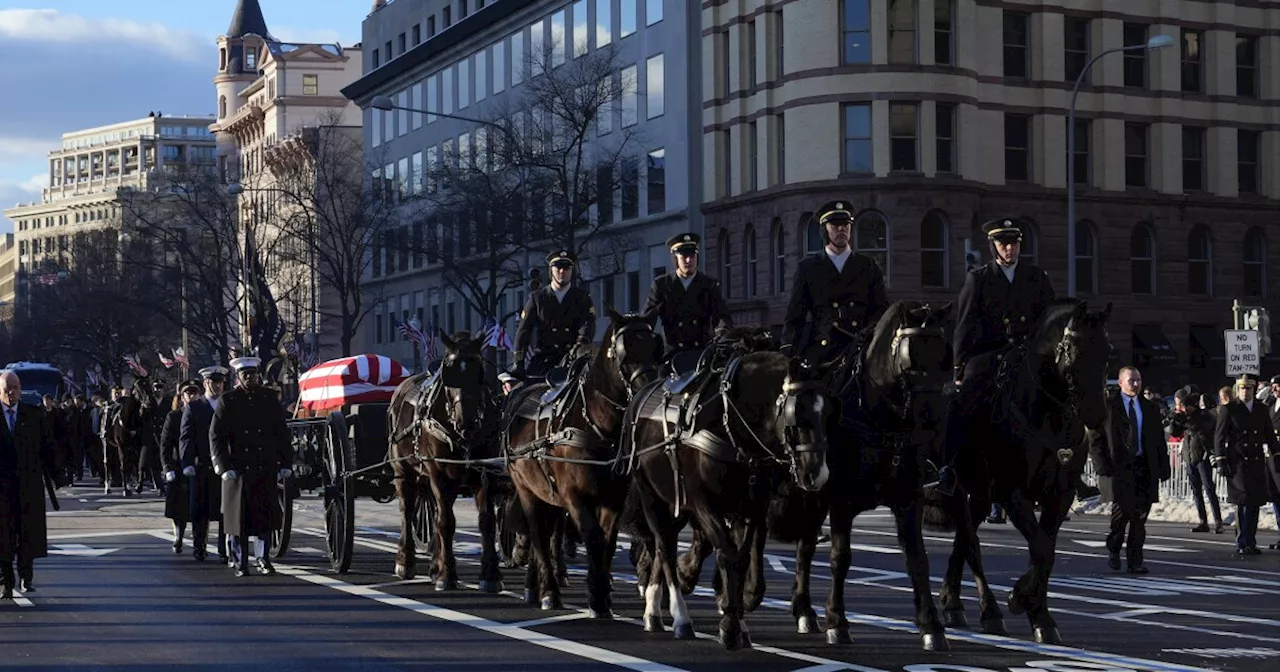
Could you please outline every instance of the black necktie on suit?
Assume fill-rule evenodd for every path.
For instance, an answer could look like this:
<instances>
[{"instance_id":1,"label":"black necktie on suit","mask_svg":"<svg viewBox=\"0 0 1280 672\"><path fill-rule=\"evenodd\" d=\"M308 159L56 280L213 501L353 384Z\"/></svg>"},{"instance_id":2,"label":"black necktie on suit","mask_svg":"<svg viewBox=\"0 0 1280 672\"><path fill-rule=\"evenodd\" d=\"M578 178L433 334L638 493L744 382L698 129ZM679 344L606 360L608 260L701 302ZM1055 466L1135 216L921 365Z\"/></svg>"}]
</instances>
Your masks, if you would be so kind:
<instances>
[{"instance_id":1,"label":"black necktie on suit","mask_svg":"<svg viewBox=\"0 0 1280 672\"><path fill-rule=\"evenodd\" d=\"M1129 409L1128 414L1130 425L1130 445L1135 455L1142 455L1141 444L1141 439L1138 424L1138 417L1136 411L1136 398L1132 398L1128 400Z\"/></svg>"}]
</instances>

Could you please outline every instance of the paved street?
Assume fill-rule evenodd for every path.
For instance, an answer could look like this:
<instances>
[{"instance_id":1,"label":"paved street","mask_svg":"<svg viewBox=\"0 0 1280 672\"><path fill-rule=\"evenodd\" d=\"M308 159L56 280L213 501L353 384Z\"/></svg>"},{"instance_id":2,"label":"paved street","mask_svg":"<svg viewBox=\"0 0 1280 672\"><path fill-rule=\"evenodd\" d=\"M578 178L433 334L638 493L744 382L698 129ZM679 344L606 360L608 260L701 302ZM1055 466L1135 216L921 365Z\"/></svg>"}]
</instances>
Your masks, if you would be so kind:
<instances>
[{"instance_id":1,"label":"paved street","mask_svg":"<svg viewBox=\"0 0 1280 672\"><path fill-rule=\"evenodd\" d=\"M964 630L950 630L951 654L923 653L910 626L910 595L885 511L860 516L848 600L855 644L829 647L820 635L798 636L785 609L793 565L789 548L770 546L769 600L750 619L755 649L727 654L712 639L718 619L707 594L690 600L700 641L679 643L666 635L645 635L638 623L644 607L633 589L624 552L617 563L618 621L583 621L584 594L577 579L566 593L566 611L542 612L523 605L514 592L485 596L470 588L443 594L421 580L399 583L391 573L398 520L396 505L357 501L358 549L351 573L340 577L327 570L317 501L309 496L296 504L293 549L278 565L280 576L239 579L212 561L198 565L189 554L173 555L159 499L104 496L95 489L77 488L62 493L63 511L49 516L54 556L37 563L36 591L0 608L0 647L4 668L103 670L192 669L289 670L293 669L574 670L621 668L640 670L826 671L839 670L929 672L1129 670L1270 670L1280 658L1280 553L1244 561L1232 560L1229 536L1193 535L1182 525L1151 523L1148 544L1149 577L1129 577L1106 569L1102 517L1075 518L1067 524L1060 547L1053 603L1067 647L1040 646L1030 642L1026 620L1006 614L1013 637L991 637ZM1026 562L1021 540L1011 527L983 527L989 577L1002 596ZM467 526L458 543L464 582L475 582L478 551L473 512L465 501L458 518ZM929 543L936 578L951 542L935 535ZM815 591L825 596L825 567L815 570ZM508 569L507 588L518 589L523 577ZM976 605L970 601L969 618L976 623Z\"/></svg>"}]
</instances>

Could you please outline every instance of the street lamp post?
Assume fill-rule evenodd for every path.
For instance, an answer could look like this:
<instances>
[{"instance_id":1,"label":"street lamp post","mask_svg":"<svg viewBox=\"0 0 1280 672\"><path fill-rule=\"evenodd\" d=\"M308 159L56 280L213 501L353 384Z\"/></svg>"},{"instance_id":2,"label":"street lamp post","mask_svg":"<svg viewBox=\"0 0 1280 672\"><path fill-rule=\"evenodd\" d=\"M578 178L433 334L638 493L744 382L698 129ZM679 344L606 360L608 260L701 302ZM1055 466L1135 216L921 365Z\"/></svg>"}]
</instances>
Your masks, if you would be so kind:
<instances>
[{"instance_id":1,"label":"street lamp post","mask_svg":"<svg viewBox=\"0 0 1280 672\"><path fill-rule=\"evenodd\" d=\"M1074 163L1075 143L1075 110L1080 87L1094 64L1103 57L1111 53L1146 50L1150 51L1172 46L1175 40L1170 36L1163 33L1150 37L1145 44L1123 46L1105 50L1094 56L1079 73L1074 84L1067 119L1067 203L1068 281L1068 296L1075 297L1077 293L1076 252L1076 216Z\"/></svg>"}]
</instances>

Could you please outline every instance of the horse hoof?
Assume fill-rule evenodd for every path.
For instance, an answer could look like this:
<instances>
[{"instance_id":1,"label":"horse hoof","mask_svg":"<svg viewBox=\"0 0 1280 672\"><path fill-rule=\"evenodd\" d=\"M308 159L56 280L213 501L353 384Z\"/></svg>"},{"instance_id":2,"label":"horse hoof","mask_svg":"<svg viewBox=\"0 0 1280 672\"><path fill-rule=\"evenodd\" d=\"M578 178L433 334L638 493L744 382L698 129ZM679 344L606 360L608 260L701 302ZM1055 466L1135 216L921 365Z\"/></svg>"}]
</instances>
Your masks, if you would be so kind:
<instances>
[{"instance_id":1,"label":"horse hoof","mask_svg":"<svg viewBox=\"0 0 1280 672\"><path fill-rule=\"evenodd\" d=\"M435 583L435 591L440 592L458 589L458 583L456 579L438 579Z\"/></svg>"},{"instance_id":2,"label":"horse hoof","mask_svg":"<svg viewBox=\"0 0 1280 672\"><path fill-rule=\"evenodd\" d=\"M826 631L827 643L833 645L851 644L852 640L847 627L839 627L835 628L831 628Z\"/></svg>"},{"instance_id":3,"label":"horse hoof","mask_svg":"<svg viewBox=\"0 0 1280 672\"><path fill-rule=\"evenodd\" d=\"M1010 612L1015 615L1019 615L1024 613L1025 609L1015 590L1009 594L1007 601L1007 606Z\"/></svg>"},{"instance_id":4,"label":"horse hoof","mask_svg":"<svg viewBox=\"0 0 1280 672\"><path fill-rule=\"evenodd\" d=\"M944 610L944 625L948 628L963 628L968 627L967 617L963 609L958 609L954 610Z\"/></svg>"},{"instance_id":5,"label":"horse hoof","mask_svg":"<svg viewBox=\"0 0 1280 672\"><path fill-rule=\"evenodd\" d=\"M501 580L481 580L478 585L478 590L483 593L496 594L501 592L503 587Z\"/></svg>"},{"instance_id":6,"label":"horse hoof","mask_svg":"<svg viewBox=\"0 0 1280 672\"><path fill-rule=\"evenodd\" d=\"M923 650L933 652L946 652L950 651L950 645L944 634L940 633L927 633L922 635L922 646Z\"/></svg>"},{"instance_id":7,"label":"horse hoof","mask_svg":"<svg viewBox=\"0 0 1280 672\"><path fill-rule=\"evenodd\" d=\"M740 637L741 641L741 648L748 649L753 648L753 644L751 638L750 632L744 629L741 633Z\"/></svg>"},{"instance_id":8,"label":"horse hoof","mask_svg":"<svg viewBox=\"0 0 1280 672\"><path fill-rule=\"evenodd\" d=\"M732 635L723 628L719 632L719 640L723 648L727 650L737 650L743 647L743 636L741 632Z\"/></svg>"},{"instance_id":9,"label":"horse hoof","mask_svg":"<svg viewBox=\"0 0 1280 672\"><path fill-rule=\"evenodd\" d=\"M812 634L819 631L818 623L815 616L806 614L800 616L797 621L797 630L798 634Z\"/></svg>"},{"instance_id":10,"label":"horse hoof","mask_svg":"<svg viewBox=\"0 0 1280 672\"><path fill-rule=\"evenodd\" d=\"M644 617L644 631L650 633L660 633L665 631L665 629L661 617L657 615L648 615Z\"/></svg>"},{"instance_id":11,"label":"horse hoof","mask_svg":"<svg viewBox=\"0 0 1280 672\"><path fill-rule=\"evenodd\" d=\"M557 585L561 588L566 588L570 585L566 576L557 576Z\"/></svg>"},{"instance_id":12,"label":"horse hoof","mask_svg":"<svg viewBox=\"0 0 1280 672\"><path fill-rule=\"evenodd\" d=\"M695 632L692 623L680 623L674 625L673 629L675 639L680 640L691 640L695 638Z\"/></svg>"},{"instance_id":13,"label":"horse hoof","mask_svg":"<svg viewBox=\"0 0 1280 672\"><path fill-rule=\"evenodd\" d=\"M1036 643L1041 644L1058 645L1062 643L1061 635L1056 627L1035 627L1033 630L1033 638Z\"/></svg>"},{"instance_id":14,"label":"horse hoof","mask_svg":"<svg viewBox=\"0 0 1280 672\"><path fill-rule=\"evenodd\" d=\"M1003 636L1007 636L1008 632L1003 617L994 617L996 618L984 619L981 623L982 629L985 634Z\"/></svg>"},{"instance_id":15,"label":"horse hoof","mask_svg":"<svg viewBox=\"0 0 1280 672\"><path fill-rule=\"evenodd\" d=\"M597 610L593 608L589 608L587 611L587 618L594 620L611 620L615 617L611 610L607 609L603 610Z\"/></svg>"},{"instance_id":16,"label":"horse hoof","mask_svg":"<svg viewBox=\"0 0 1280 672\"><path fill-rule=\"evenodd\" d=\"M539 603L538 597L533 590L527 588L524 593L523 598L524 602L529 605L535 605Z\"/></svg>"},{"instance_id":17,"label":"horse hoof","mask_svg":"<svg viewBox=\"0 0 1280 672\"><path fill-rule=\"evenodd\" d=\"M544 596L541 601L541 610L545 611L561 609L564 608L559 598L554 596Z\"/></svg>"},{"instance_id":18,"label":"horse hoof","mask_svg":"<svg viewBox=\"0 0 1280 672\"><path fill-rule=\"evenodd\" d=\"M396 563L395 568L395 576L401 580L408 580L413 579L415 574L414 570L405 565L400 563Z\"/></svg>"}]
</instances>

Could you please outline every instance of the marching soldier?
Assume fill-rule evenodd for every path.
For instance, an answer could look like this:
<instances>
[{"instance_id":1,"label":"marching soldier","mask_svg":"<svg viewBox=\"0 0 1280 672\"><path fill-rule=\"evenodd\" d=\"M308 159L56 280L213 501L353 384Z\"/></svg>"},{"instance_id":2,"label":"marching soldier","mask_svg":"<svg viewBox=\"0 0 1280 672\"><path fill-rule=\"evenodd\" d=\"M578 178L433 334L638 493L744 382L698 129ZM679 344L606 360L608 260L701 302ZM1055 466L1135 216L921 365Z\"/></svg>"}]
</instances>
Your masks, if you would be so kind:
<instances>
[{"instance_id":1,"label":"marching soldier","mask_svg":"<svg viewBox=\"0 0 1280 672\"><path fill-rule=\"evenodd\" d=\"M222 477L223 518L229 531L237 535L239 542L239 561L235 570L236 577L247 576L249 569L248 537L256 537L257 570L265 576L276 573L269 559L271 534L281 529L283 518L278 502L276 482L291 476L292 445L283 410L275 393L263 385L259 358L243 357L230 361L241 385L226 393L215 412L208 432L215 471Z\"/></svg>"},{"instance_id":2,"label":"marching soldier","mask_svg":"<svg viewBox=\"0 0 1280 672\"><path fill-rule=\"evenodd\" d=\"M968 273L958 301L956 326L953 338L954 373L958 394L953 402L963 407L982 391L979 383L965 384L978 372L995 368L997 360L1007 348L1021 344L1028 336L1043 311L1055 298L1055 292L1046 273L1036 266L1019 262L1022 233L1017 221L1002 218L988 221L983 226L993 253L993 261ZM950 413L943 463L937 488L946 495L955 491L955 476L952 466L966 439L956 423L963 420L965 413Z\"/></svg>"},{"instance_id":3,"label":"marching soldier","mask_svg":"<svg viewBox=\"0 0 1280 672\"><path fill-rule=\"evenodd\" d=\"M782 352L803 357L813 364L824 362L839 355L857 332L876 323L888 306L883 271L873 259L852 250L850 245L853 216L848 202L833 201L823 205L815 214L824 243L824 250L801 261L798 267L785 320Z\"/></svg>"},{"instance_id":4,"label":"marching soldier","mask_svg":"<svg viewBox=\"0 0 1280 672\"><path fill-rule=\"evenodd\" d=\"M210 425L221 400L228 370L220 366L210 366L200 370L204 394L191 402L183 409L179 433L179 463L189 491L188 518L192 525L193 557L202 562L207 556L208 527L211 520L218 521L217 551L221 562L227 564L228 554L221 507L222 500L220 481L215 473L210 447Z\"/></svg>"},{"instance_id":5,"label":"marching soldier","mask_svg":"<svg viewBox=\"0 0 1280 672\"><path fill-rule=\"evenodd\" d=\"M190 515L189 479L183 472L180 459L180 442L181 422L187 405L199 399L202 393L202 387L199 381L190 380L180 383L162 427L160 442L160 458L166 483L165 500L165 517L172 521L175 540L173 546L175 555L181 553L186 528Z\"/></svg>"},{"instance_id":6,"label":"marching soldier","mask_svg":"<svg viewBox=\"0 0 1280 672\"><path fill-rule=\"evenodd\" d=\"M676 271L659 276L653 282L644 312L661 320L664 336L667 343L667 360L672 361L681 352L702 350L712 341L713 333L731 327L732 323L719 283L716 279L698 271L698 261L700 236L694 232L675 235L667 243L676 263Z\"/></svg>"},{"instance_id":7,"label":"marching soldier","mask_svg":"<svg viewBox=\"0 0 1280 672\"><path fill-rule=\"evenodd\" d=\"M1218 417L1214 434L1214 465L1227 478L1228 501L1237 506L1237 553L1241 555L1260 555L1256 537L1260 510L1269 500L1266 460L1267 447L1280 445L1280 439L1271 423L1268 410L1263 402L1254 398L1258 381L1253 375L1246 374L1237 379L1235 386L1237 399L1224 406Z\"/></svg>"},{"instance_id":8,"label":"marching soldier","mask_svg":"<svg viewBox=\"0 0 1280 672\"><path fill-rule=\"evenodd\" d=\"M112 430L118 420L120 400L123 394L123 388L114 385L110 392L110 400L106 405L102 414L102 418L99 429L99 437L102 443L103 467L103 478L104 494L111 494L111 485L122 483L122 467L118 450L113 450L110 441Z\"/></svg>"},{"instance_id":9,"label":"marching soldier","mask_svg":"<svg viewBox=\"0 0 1280 672\"><path fill-rule=\"evenodd\" d=\"M516 333L513 374L519 378L524 377L526 366L526 352L537 335L532 358L528 366L529 375L543 376L578 345L588 345L594 340L595 322L595 310L587 290L572 283L576 257L570 250L559 250L547 256L551 280L550 285L531 293L521 314L521 320Z\"/></svg>"}]
</instances>

